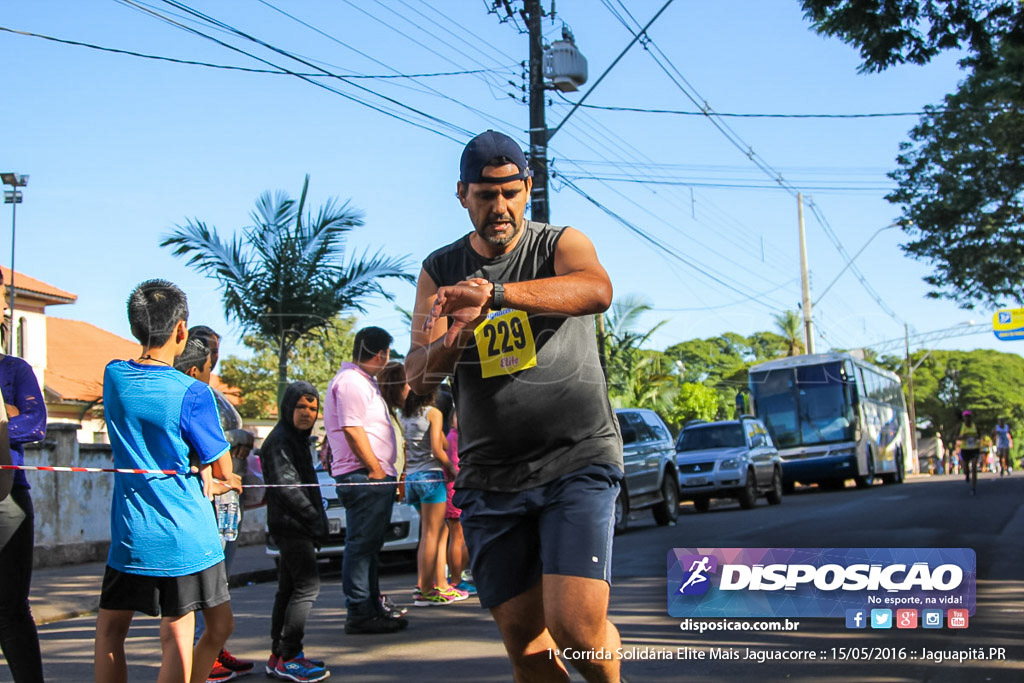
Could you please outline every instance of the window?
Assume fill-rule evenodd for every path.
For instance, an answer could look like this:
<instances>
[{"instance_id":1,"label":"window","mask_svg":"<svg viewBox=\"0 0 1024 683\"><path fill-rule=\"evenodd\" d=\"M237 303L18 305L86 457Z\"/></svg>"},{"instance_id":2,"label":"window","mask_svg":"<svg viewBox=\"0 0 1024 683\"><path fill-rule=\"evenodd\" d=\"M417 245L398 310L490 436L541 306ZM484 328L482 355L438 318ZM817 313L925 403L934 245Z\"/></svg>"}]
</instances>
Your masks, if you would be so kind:
<instances>
[{"instance_id":1,"label":"window","mask_svg":"<svg viewBox=\"0 0 1024 683\"><path fill-rule=\"evenodd\" d=\"M661 420L656 414L647 412L641 413L643 419L652 432L655 439L658 440L670 440L671 437Z\"/></svg>"},{"instance_id":2,"label":"window","mask_svg":"<svg viewBox=\"0 0 1024 683\"><path fill-rule=\"evenodd\" d=\"M636 412L622 412L617 414L624 444L628 444L654 440L654 436L641 417Z\"/></svg>"},{"instance_id":3,"label":"window","mask_svg":"<svg viewBox=\"0 0 1024 683\"><path fill-rule=\"evenodd\" d=\"M21 358L25 358L26 338L26 317L19 317L16 335L16 344L15 355Z\"/></svg>"}]
</instances>

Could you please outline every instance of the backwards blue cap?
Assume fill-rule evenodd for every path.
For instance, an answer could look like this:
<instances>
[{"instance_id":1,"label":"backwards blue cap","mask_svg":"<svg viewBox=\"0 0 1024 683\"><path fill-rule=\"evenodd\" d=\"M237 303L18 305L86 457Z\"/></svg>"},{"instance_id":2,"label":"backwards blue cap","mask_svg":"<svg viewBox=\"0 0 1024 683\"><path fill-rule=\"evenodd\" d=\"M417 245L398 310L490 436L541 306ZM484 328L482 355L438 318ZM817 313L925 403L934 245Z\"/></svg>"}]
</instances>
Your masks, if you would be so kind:
<instances>
[{"instance_id":1,"label":"backwards blue cap","mask_svg":"<svg viewBox=\"0 0 1024 683\"><path fill-rule=\"evenodd\" d=\"M533 177L533 172L529 167L525 154L516 142L508 136L493 130L488 130L473 138L466 146L461 157L460 168L460 180L464 183L503 183ZM495 157L507 157L519 170L518 174L500 178L485 177L482 174L484 169Z\"/></svg>"}]
</instances>

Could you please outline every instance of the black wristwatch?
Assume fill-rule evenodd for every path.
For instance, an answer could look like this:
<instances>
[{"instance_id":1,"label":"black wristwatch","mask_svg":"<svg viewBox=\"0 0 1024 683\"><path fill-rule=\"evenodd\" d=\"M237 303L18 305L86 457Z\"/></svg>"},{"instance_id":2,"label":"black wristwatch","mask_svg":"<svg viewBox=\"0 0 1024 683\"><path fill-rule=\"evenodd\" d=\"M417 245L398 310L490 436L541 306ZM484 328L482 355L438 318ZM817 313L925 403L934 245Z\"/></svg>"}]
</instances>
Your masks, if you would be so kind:
<instances>
[{"instance_id":1,"label":"black wristwatch","mask_svg":"<svg viewBox=\"0 0 1024 683\"><path fill-rule=\"evenodd\" d=\"M491 309L494 310L501 310L504 306L504 289L502 283L492 282Z\"/></svg>"}]
</instances>

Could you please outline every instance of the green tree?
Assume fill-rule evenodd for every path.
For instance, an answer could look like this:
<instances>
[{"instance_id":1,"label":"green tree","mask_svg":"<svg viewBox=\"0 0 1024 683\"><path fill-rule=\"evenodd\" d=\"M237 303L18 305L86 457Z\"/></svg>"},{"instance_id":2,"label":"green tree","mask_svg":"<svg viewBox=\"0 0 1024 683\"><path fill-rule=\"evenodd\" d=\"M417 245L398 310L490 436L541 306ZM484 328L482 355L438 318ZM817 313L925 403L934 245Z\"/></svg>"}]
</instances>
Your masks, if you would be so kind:
<instances>
[{"instance_id":1,"label":"green tree","mask_svg":"<svg viewBox=\"0 0 1024 683\"><path fill-rule=\"evenodd\" d=\"M904 230L912 240L902 247L912 257L929 262L934 270L925 280L934 288L928 296L949 298L969 308L979 301L1019 300L1024 279L1024 164L1020 152L1024 145L1024 4L1017 0L802 0L805 15L820 33L835 36L861 49L862 71L879 71L901 63L923 64L942 51L959 50L965 55L959 62L968 75L956 92L947 96L942 107L929 107L902 147L892 176L898 188L886 198L901 207Z\"/></svg>"},{"instance_id":2,"label":"green tree","mask_svg":"<svg viewBox=\"0 0 1024 683\"><path fill-rule=\"evenodd\" d=\"M788 310L782 313L774 315L773 318L777 329L783 337L787 356L796 356L804 353L805 349L803 337L803 324L798 313L792 310Z\"/></svg>"},{"instance_id":3,"label":"green tree","mask_svg":"<svg viewBox=\"0 0 1024 683\"><path fill-rule=\"evenodd\" d=\"M950 435L959 422L961 410L971 409L981 430L990 431L1000 417L1007 417L1014 427L1024 426L1024 359L1016 354L995 352L990 350L969 351L931 351L913 374L917 416L920 422L927 421L944 435ZM911 355L911 362L916 364L928 352L918 351Z\"/></svg>"},{"instance_id":4,"label":"green tree","mask_svg":"<svg viewBox=\"0 0 1024 683\"><path fill-rule=\"evenodd\" d=\"M743 348L724 335L705 339L694 339L675 344L666 349L665 353L678 363L681 380L685 382L697 382L715 384L724 376L731 374L743 366L746 360L743 354Z\"/></svg>"},{"instance_id":5,"label":"green tree","mask_svg":"<svg viewBox=\"0 0 1024 683\"><path fill-rule=\"evenodd\" d=\"M223 381L240 391L242 402L238 409L243 418L270 418L276 414L278 361L276 348L264 338L256 335L245 335L243 343L254 352L248 359L231 356L220 362L220 376ZM323 396L328 384L342 363L351 359L357 319L353 316L337 317L329 325L299 339L289 353L289 381L307 381L316 386Z\"/></svg>"},{"instance_id":6,"label":"green tree","mask_svg":"<svg viewBox=\"0 0 1024 683\"><path fill-rule=\"evenodd\" d=\"M653 407L630 402L638 400L649 402L656 398L660 390L669 387L673 381L670 373L665 372L664 364L643 351L640 347L649 341L652 335L668 321L661 321L648 331L639 331L637 327L643 314L651 310L650 305L641 297L630 295L616 300L605 317L604 342L607 366L607 378L611 400L620 407ZM644 383L653 385L644 388Z\"/></svg>"},{"instance_id":7,"label":"green tree","mask_svg":"<svg viewBox=\"0 0 1024 683\"><path fill-rule=\"evenodd\" d=\"M928 295L952 299L969 308L980 300L998 306L1002 300L1020 301L1024 282L1024 158L1020 155L1024 142L1024 45L1005 44L999 54L1004 58L989 66L979 66L953 94L946 96L944 108L929 107L910 135L911 142L902 143L897 170L889 174L899 186L887 199L901 206L907 233L915 237L902 248L913 257L931 263L935 272L924 279L933 289Z\"/></svg>"},{"instance_id":8,"label":"green tree","mask_svg":"<svg viewBox=\"0 0 1024 683\"><path fill-rule=\"evenodd\" d=\"M708 421L716 419L719 412L719 397L715 390L699 383L685 382L680 387L673 401L669 416L670 420L677 428L683 425L688 421L696 419Z\"/></svg>"},{"instance_id":9,"label":"green tree","mask_svg":"<svg viewBox=\"0 0 1024 683\"><path fill-rule=\"evenodd\" d=\"M228 240L221 239L215 228L192 218L162 240L161 246L172 248L175 255L188 257L188 264L203 274L214 277L221 287L226 315L250 335L260 338L273 348L277 359L277 392L280 397L288 383L288 361L291 350L301 338L330 324L338 314L351 310L363 312L366 300L375 294L392 299L381 283L386 277L412 282L407 259L389 257L379 251L346 257L347 234L364 223L361 212L331 198L316 213L305 213L309 178L307 174L297 203L283 192L261 194L252 215L253 224Z\"/></svg>"}]
</instances>

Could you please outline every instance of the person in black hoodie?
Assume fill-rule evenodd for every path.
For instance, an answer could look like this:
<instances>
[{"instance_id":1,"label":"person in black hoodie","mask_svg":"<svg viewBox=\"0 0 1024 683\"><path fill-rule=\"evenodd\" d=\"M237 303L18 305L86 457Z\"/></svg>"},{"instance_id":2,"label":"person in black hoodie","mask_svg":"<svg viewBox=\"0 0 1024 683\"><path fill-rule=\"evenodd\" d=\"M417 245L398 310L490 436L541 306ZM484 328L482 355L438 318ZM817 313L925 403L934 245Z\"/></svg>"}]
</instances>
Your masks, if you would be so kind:
<instances>
[{"instance_id":1,"label":"person in black hoodie","mask_svg":"<svg viewBox=\"0 0 1024 683\"><path fill-rule=\"evenodd\" d=\"M316 552L327 533L327 520L319 488L315 486L268 488L266 496L268 529L279 549L279 585L273 608L271 626L272 650L266 667L267 675L300 682L322 681L330 676L323 663L305 659L302 646L306 620L320 589ZM298 380L287 387L281 401L278 423L264 441L259 452L266 484L317 484L309 438L319 412L319 396L315 386Z\"/></svg>"}]
</instances>

